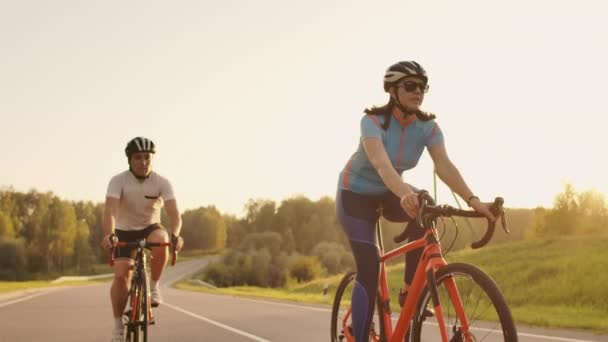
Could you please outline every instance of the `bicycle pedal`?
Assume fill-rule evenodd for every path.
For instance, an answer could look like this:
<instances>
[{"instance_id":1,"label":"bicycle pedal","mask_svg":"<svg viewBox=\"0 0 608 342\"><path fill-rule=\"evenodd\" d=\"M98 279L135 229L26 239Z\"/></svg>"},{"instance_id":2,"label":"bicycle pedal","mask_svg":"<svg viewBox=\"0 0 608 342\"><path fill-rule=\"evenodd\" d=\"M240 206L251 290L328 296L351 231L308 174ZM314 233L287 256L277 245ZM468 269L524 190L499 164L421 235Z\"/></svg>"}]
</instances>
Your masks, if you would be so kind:
<instances>
[{"instance_id":1,"label":"bicycle pedal","mask_svg":"<svg viewBox=\"0 0 608 342\"><path fill-rule=\"evenodd\" d=\"M128 310L124 312L123 315L123 316L130 317L131 313L131 310Z\"/></svg>"}]
</instances>

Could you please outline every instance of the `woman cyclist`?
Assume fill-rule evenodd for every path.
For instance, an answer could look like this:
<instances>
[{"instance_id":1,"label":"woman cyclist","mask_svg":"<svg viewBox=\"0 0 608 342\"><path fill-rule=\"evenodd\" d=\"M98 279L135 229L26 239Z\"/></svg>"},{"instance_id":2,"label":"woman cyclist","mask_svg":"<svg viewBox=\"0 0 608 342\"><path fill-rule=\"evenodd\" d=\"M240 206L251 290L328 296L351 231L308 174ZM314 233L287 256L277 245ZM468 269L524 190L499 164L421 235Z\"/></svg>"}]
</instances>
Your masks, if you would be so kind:
<instances>
[{"instance_id":1,"label":"woman cyclist","mask_svg":"<svg viewBox=\"0 0 608 342\"><path fill-rule=\"evenodd\" d=\"M401 176L404 171L414 168L426 146L433 161L437 175L474 210L494 221L494 217L489 210L489 203L482 203L469 188L458 170L448 157L444 143L442 131L434 120L435 116L419 110L425 95L429 88L427 74L419 63L412 61L401 61L389 67L384 75L384 89L390 96L387 105L364 110L365 114L361 120L361 136L358 148L340 174L336 202L338 219L348 237L357 266L357 275L352 297L352 312L353 332L357 342L367 341L376 299L379 276L379 250L376 243L375 224L380 215L392 222L409 222L406 231L410 241L421 237L424 232L417 227L415 219L419 206L416 188L404 181ZM418 249L406 255L404 282L398 298L402 306L422 251Z\"/></svg>"}]
</instances>

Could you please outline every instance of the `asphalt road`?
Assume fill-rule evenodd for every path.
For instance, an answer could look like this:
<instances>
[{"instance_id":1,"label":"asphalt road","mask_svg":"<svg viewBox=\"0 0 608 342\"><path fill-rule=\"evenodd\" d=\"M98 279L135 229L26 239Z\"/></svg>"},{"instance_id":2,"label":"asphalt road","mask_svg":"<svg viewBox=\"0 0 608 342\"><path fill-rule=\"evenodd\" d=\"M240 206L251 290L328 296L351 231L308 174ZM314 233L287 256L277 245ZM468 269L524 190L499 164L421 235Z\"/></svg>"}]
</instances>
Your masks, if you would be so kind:
<instances>
[{"instance_id":1,"label":"asphalt road","mask_svg":"<svg viewBox=\"0 0 608 342\"><path fill-rule=\"evenodd\" d=\"M163 277L163 295L165 303L154 311L157 323L150 327L150 341L173 341L187 342L192 341L259 342L272 341L295 342L328 341L330 308L325 306L304 305L286 302L278 302L182 291L170 288L166 285L200 268L204 264L199 260L192 260L167 268ZM109 282L86 286L58 288L26 293L0 302L0 342L29 342L36 341L55 342L109 341L113 324L109 298ZM608 341L608 337L571 331L539 329L529 329L518 326L519 340L532 342L547 341Z\"/></svg>"}]
</instances>

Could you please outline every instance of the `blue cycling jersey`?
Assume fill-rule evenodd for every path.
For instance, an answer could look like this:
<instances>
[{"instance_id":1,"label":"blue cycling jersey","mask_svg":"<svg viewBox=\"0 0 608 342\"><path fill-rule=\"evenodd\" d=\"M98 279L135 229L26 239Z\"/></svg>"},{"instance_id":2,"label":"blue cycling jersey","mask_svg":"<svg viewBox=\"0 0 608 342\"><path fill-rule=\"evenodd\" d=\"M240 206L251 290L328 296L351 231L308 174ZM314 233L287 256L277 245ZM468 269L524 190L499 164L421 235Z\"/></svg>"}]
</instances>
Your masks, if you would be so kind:
<instances>
[{"instance_id":1,"label":"blue cycling jersey","mask_svg":"<svg viewBox=\"0 0 608 342\"><path fill-rule=\"evenodd\" d=\"M363 194L379 194L389 191L368 158L362 143L364 138L374 138L381 139L391 162L396 171L401 175L406 170L414 168L417 164L425 148L434 145L444 143L443 135L435 120L423 121L416 118L407 122L402 122L394 115L389 116L391 121L387 130L383 130L384 116L366 115L361 119L361 137L357 151L352 156L340 174L339 181L339 188Z\"/></svg>"}]
</instances>

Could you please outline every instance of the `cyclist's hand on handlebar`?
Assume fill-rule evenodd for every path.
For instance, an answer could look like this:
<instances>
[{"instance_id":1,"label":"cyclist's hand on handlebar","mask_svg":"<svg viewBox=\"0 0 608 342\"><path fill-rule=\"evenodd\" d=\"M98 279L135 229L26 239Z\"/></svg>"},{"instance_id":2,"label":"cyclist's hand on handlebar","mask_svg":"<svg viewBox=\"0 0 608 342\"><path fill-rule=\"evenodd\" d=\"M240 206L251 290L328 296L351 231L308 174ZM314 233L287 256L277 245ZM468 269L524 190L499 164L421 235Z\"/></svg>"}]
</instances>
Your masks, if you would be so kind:
<instances>
[{"instance_id":1,"label":"cyclist's hand on handlebar","mask_svg":"<svg viewBox=\"0 0 608 342\"><path fill-rule=\"evenodd\" d=\"M405 195L401 198L400 203L401 206L405 211L410 218L416 218L417 215L420 208L420 204L419 201L418 196L419 195L414 192Z\"/></svg>"},{"instance_id":2,"label":"cyclist's hand on handlebar","mask_svg":"<svg viewBox=\"0 0 608 342\"><path fill-rule=\"evenodd\" d=\"M183 247L184 242L182 237L181 236L177 236L173 234L172 234L171 238L171 242L172 242L174 247L177 252L181 251L181 250Z\"/></svg>"},{"instance_id":3,"label":"cyclist's hand on handlebar","mask_svg":"<svg viewBox=\"0 0 608 342\"><path fill-rule=\"evenodd\" d=\"M112 248L114 243L116 242L116 235L112 233L104 236L101 242L101 246L105 249L108 250Z\"/></svg>"},{"instance_id":4,"label":"cyclist's hand on handlebar","mask_svg":"<svg viewBox=\"0 0 608 342\"><path fill-rule=\"evenodd\" d=\"M486 203L482 202L477 198L475 198L471 200L470 205L476 212L483 214L492 222L495 222L497 218L494 216L490 210L490 206L494 203Z\"/></svg>"}]
</instances>

